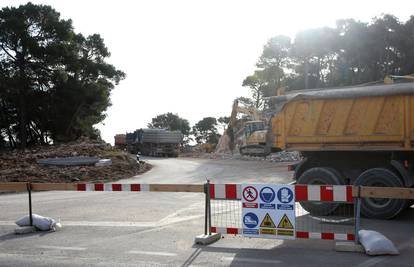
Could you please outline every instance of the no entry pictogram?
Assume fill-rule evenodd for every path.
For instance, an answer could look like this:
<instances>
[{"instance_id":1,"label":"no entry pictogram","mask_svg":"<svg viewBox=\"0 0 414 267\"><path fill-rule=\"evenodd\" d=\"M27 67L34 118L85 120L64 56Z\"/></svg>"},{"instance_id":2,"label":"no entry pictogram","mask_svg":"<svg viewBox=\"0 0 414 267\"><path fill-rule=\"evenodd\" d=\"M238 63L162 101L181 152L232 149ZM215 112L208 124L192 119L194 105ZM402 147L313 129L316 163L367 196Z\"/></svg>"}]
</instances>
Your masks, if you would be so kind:
<instances>
[{"instance_id":1,"label":"no entry pictogram","mask_svg":"<svg viewBox=\"0 0 414 267\"><path fill-rule=\"evenodd\" d=\"M257 192L256 188L255 188L251 186L248 186L244 188L243 192L243 196L244 200L249 201L247 202L252 202L256 200L258 196L258 192Z\"/></svg>"}]
</instances>

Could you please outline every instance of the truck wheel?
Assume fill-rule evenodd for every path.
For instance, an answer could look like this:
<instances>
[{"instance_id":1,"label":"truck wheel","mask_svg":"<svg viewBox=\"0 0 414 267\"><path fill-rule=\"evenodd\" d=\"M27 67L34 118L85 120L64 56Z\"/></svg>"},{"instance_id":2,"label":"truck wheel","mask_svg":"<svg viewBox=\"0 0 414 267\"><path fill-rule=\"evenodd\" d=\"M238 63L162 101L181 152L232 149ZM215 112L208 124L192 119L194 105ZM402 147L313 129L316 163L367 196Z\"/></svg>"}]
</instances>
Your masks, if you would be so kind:
<instances>
[{"instance_id":1,"label":"truck wheel","mask_svg":"<svg viewBox=\"0 0 414 267\"><path fill-rule=\"evenodd\" d=\"M370 198L362 198L361 205L361 214L367 218L386 219L390 219L398 215L407 205L407 200L401 199ZM366 171L361 174L355 181L355 185L367 186L380 187L404 187L403 183L399 177L391 171L387 169L383 168L374 168Z\"/></svg>"},{"instance_id":2,"label":"truck wheel","mask_svg":"<svg viewBox=\"0 0 414 267\"><path fill-rule=\"evenodd\" d=\"M309 169L302 174L297 181L298 184L319 185L343 185L344 183L337 171L332 168L326 167L315 167L310 169ZM301 206L307 211L314 215L320 216L329 215L337 209L340 204L334 203L324 202L308 201L306 202L300 202Z\"/></svg>"}]
</instances>

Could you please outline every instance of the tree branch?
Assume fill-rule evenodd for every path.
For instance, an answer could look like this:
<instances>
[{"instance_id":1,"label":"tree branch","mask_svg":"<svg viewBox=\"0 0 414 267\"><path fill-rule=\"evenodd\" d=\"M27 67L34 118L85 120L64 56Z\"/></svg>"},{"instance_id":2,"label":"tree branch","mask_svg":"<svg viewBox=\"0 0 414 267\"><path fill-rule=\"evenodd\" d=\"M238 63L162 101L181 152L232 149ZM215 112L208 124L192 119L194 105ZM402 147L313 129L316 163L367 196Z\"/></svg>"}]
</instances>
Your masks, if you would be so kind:
<instances>
[{"instance_id":1,"label":"tree branch","mask_svg":"<svg viewBox=\"0 0 414 267\"><path fill-rule=\"evenodd\" d=\"M16 61L16 58L10 54L4 46L3 44L1 45L0 46L5 53L15 61Z\"/></svg>"}]
</instances>

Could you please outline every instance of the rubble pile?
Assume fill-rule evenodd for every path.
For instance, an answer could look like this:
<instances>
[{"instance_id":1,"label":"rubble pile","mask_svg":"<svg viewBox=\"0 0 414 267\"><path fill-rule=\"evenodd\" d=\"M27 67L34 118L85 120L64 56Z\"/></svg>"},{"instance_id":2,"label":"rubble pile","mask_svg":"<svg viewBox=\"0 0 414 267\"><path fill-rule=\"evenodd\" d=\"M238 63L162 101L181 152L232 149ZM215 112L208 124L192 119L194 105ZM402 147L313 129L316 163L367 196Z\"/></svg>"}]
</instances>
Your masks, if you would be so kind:
<instances>
[{"instance_id":1,"label":"rubble pile","mask_svg":"<svg viewBox=\"0 0 414 267\"><path fill-rule=\"evenodd\" d=\"M281 162L293 162L301 160L300 152L295 151L289 152L285 151L274 153L272 153L265 158L264 157L260 157L244 156L238 153L230 154L232 153L208 153L196 152L191 152L183 153L179 156L184 157L198 158L211 159L220 159L224 160L229 159L239 160L252 161L258 161Z\"/></svg>"},{"instance_id":2,"label":"rubble pile","mask_svg":"<svg viewBox=\"0 0 414 267\"><path fill-rule=\"evenodd\" d=\"M227 134L223 134L219 139L218 143L215 150L215 153L224 154L231 153L230 144L230 138Z\"/></svg>"},{"instance_id":3,"label":"rubble pile","mask_svg":"<svg viewBox=\"0 0 414 267\"><path fill-rule=\"evenodd\" d=\"M295 151L288 152L286 151L282 151L280 152L274 153L268 156L270 161L273 162L290 162L297 161L301 160L301 156L299 152Z\"/></svg>"},{"instance_id":4,"label":"rubble pile","mask_svg":"<svg viewBox=\"0 0 414 267\"><path fill-rule=\"evenodd\" d=\"M76 182L80 181L97 182L107 182L130 177L146 171L150 169L150 165L143 162L138 163L134 157L126 152L113 148L109 145L104 143L91 141L86 138L77 142L65 144L32 148L24 150L6 151L0 152L0 182ZM85 166L47 166L38 164L36 161L40 159L53 158L78 157L76 156L97 157L104 159L111 159L112 165L100 166L91 165Z\"/></svg>"}]
</instances>

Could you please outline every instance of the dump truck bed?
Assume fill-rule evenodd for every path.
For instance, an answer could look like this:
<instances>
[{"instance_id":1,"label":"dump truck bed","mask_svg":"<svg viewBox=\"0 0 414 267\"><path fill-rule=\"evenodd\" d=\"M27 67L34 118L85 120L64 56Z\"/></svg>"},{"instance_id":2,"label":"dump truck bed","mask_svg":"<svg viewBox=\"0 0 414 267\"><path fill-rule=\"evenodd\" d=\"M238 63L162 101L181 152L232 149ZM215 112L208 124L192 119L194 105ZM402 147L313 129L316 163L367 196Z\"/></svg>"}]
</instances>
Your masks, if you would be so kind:
<instances>
[{"instance_id":1,"label":"dump truck bed","mask_svg":"<svg viewBox=\"0 0 414 267\"><path fill-rule=\"evenodd\" d=\"M273 144L276 148L284 150L313 151L345 150L358 151L413 151L414 137L414 83L402 83L400 84L384 85L303 91L298 93L275 97L269 99L273 104L272 130Z\"/></svg>"},{"instance_id":2,"label":"dump truck bed","mask_svg":"<svg viewBox=\"0 0 414 267\"><path fill-rule=\"evenodd\" d=\"M142 143L168 144L179 144L182 142L183 138L183 134L179 131L170 131L163 129L141 129L138 134L139 138L139 142Z\"/></svg>"}]
</instances>

